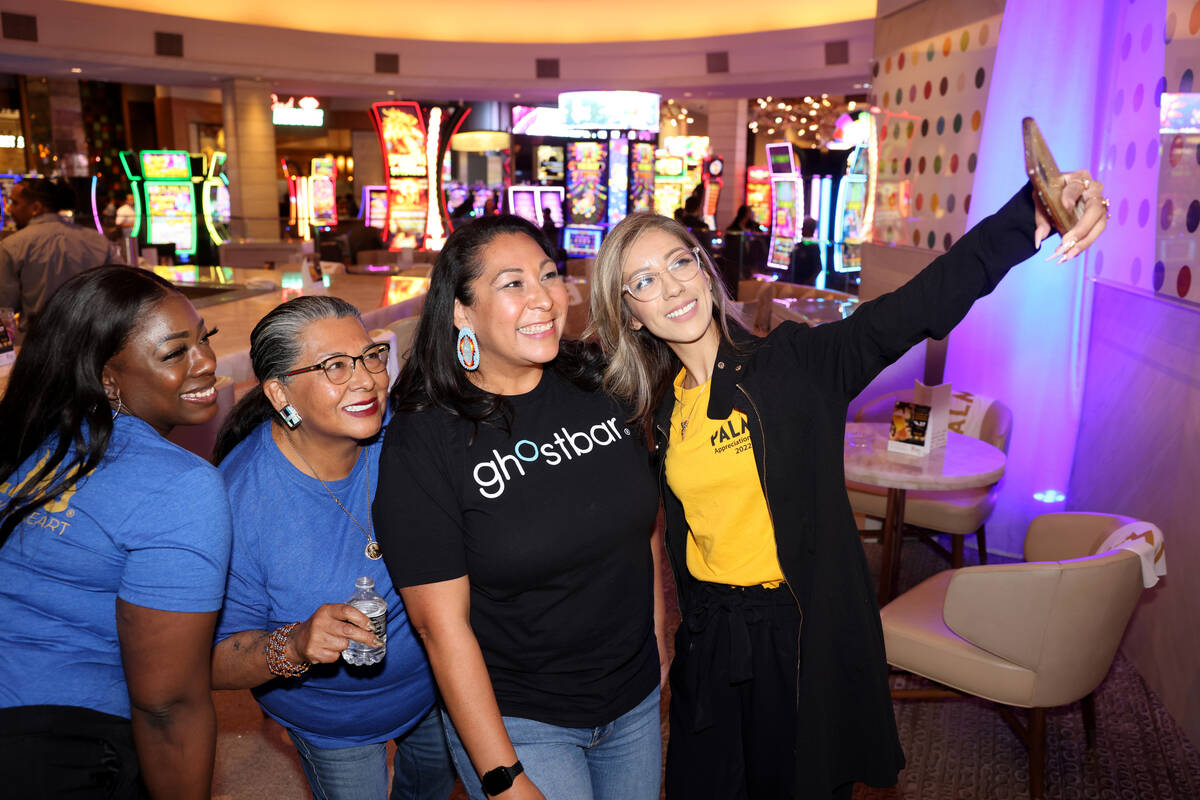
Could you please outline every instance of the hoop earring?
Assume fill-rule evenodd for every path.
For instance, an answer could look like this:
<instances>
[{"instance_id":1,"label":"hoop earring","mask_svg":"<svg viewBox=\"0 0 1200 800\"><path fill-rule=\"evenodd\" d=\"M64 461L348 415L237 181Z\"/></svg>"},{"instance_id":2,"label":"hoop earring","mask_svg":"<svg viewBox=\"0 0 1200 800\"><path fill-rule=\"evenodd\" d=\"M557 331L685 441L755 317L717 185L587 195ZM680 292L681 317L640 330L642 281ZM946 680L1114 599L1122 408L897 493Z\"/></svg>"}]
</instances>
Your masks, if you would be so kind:
<instances>
[{"instance_id":1,"label":"hoop earring","mask_svg":"<svg viewBox=\"0 0 1200 800\"><path fill-rule=\"evenodd\" d=\"M456 355L460 366L468 371L474 371L478 369L480 361L479 343L475 334L469 327L464 326L460 329L457 340Z\"/></svg>"},{"instance_id":2,"label":"hoop earring","mask_svg":"<svg viewBox=\"0 0 1200 800\"><path fill-rule=\"evenodd\" d=\"M117 392L117 404L116 408L112 411L112 419L114 422L124 408L120 395L119 390Z\"/></svg>"},{"instance_id":3,"label":"hoop earring","mask_svg":"<svg viewBox=\"0 0 1200 800\"><path fill-rule=\"evenodd\" d=\"M301 424L302 418L295 408L291 404L287 404L277 412L280 417L289 430L294 430Z\"/></svg>"}]
</instances>

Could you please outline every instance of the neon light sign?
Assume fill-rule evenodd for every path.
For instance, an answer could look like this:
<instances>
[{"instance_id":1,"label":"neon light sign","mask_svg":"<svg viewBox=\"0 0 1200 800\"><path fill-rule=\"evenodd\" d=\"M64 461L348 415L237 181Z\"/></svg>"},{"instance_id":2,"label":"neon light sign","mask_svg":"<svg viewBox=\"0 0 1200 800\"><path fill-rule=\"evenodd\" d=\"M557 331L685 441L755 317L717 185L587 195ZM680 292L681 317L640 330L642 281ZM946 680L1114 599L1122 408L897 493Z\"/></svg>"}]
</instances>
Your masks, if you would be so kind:
<instances>
[{"instance_id":1,"label":"neon light sign","mask_svg":"<svg viewBox=\"0 0 1200 800\"><path fill-rule=\"evenodd\" d=\"M324 125L325 112L316 98L310 96L302 97L298 102L291 96L286 102L281 102L276 94L272 94L272 120L274 125L283 126L296 126L319 127Z\"/></svg>"}]
</instances>

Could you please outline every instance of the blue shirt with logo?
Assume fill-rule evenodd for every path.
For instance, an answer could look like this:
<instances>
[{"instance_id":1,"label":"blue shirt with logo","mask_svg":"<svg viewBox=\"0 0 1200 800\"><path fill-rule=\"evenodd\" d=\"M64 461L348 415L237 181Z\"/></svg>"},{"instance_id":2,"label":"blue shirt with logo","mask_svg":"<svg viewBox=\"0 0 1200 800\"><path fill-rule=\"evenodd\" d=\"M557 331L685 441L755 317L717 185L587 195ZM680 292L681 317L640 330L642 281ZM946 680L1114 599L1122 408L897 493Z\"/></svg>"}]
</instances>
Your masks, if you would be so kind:
<instances>
[{"instance_id":1,"label":"blue shirt with logo","mask_svg":"<svg viewBox=\"0 0 1200 800\"><path fill-rule=\"evenodd\" d=\"M17 525L0 552L0 706L61 705L84 707L127 718L131 713L116 628L116 598L147 608L172 612L211 612L220 609L230 552L231 528L229 508L221 477L210 464L162 438L151 426L136 417L118 416L106 455L94 471ZM0 502L6 503L14 491L48 456L52 443L45 444L0 486Z\"/></svg>"},{"instance_id":2,"label":"blue shirt with logo","mask_svg":"<svg viewBox=\"0 0 1200 800\"><path fill-rule=\"evenodd\" d=\"M378 479L379 441L364 448L351 473L343 479L326 482L329 490L291 464L271 437L271 422L265 422L240 443L220 465L229 493L234 522L234 543L225 604L218 626L217 641L244 630L272 630L287 623L307 620L322 604L345 602L355 590L355 578L368 575L387 602L387 657L378 665L356 667L340 659L330 664L315 664L303 677L274 679L252 691L267 714L317 747L340 748L385 741L408 732L431 710L435 698L432 672L382 560L371 561L364 553L368 538L330 495L331 491L365 529L371 524L371 499Z\"/></svg>"}]
</instances>

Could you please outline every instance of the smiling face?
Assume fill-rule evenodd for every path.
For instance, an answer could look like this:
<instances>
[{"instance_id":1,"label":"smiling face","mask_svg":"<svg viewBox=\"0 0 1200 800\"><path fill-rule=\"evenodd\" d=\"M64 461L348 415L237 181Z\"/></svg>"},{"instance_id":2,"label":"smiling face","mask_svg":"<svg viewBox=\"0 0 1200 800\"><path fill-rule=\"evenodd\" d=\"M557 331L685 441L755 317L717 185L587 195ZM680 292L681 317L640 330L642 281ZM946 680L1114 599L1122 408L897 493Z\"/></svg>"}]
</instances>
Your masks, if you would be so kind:
<instances>
[{"instance_id":1,"label":"smiling face","mask_svg":"<svg viewBox=\"0 0 1200 800\"><path fill-rule=\"evenodd\" d=\"M177 293L171 293L145 310L142 320L130 335L125 345L102 369L102 382L114 407L119 396L123 412L139 417L164 435L177 425L200 424L212 418L217 412L215 384L215 356L209 341L210 331L187 299Z\"/></svg>"},{"instance_id":2,"label":"smiling face","mask_svg":"<svg viewBox=\"0 0 1200 800\"><path fill-rule=\"evenodd\" d=\"M356 360L348 382L334 384L321 369L290 376L286 381L274 378L264 382L264 391L277 411L290 403L302 417L302 423L296 434L310 441L322 439L343 443L370 438L381 429L389 380L387 372L371 373ZM317 364L332 356L341 355L357 356L374 344L357 317L319 319L305 326L301 335L301 354L290 369L298 369Z\"/></svg>"},{"instance_id":3,"label":"smiling face","mask_svg":"<svg viewBox=\"0 0 1200 800\"><path fill-rule=\"evenodd\" d=\"M662 288L659 297L648 300L638 300L626 292L624 296L626 305L634 317L630 325L636 330L644 326L651 333L668 344L691 344L703 338L713 326L713 300L707 273L703 268L689 280L679 280L673 273L689 271L680 268L681 260L698 258L687 245L671 233L653 227L640 236L630 247L622 267L622 285L631 286L645 274L652 274Z\"/></svg>"},{"instance_id":4,"label":"smiling face","mask_svg":"<svg viewBox=\"0 0 1200 800\"><path fill-rule=\"evenodd\" d=\"M480 255L481 268L479 276L469 285L475 299L469 307L455 300L454 323L457 328L470 327L475 333L480 345L480 368L469 375L479 386L498 394L520 394L531 390L540 379L542 366L556 358L568 304L566 288L556 266L532 237L519 233L501 233L482 248Z\"/></svg>"}]
</instances>

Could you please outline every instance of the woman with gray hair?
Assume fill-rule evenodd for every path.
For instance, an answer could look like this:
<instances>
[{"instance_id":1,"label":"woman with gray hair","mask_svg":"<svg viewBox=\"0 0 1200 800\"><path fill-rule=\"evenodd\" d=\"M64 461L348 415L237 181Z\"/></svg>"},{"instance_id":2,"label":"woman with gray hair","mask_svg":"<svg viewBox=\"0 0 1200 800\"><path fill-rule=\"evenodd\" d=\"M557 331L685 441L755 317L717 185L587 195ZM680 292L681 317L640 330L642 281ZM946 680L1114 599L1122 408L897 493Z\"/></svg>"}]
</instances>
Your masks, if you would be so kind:
<instances>
[{"instance_id":1,"label":"woman with gray hair","mask_svg":"<svg viewBox=\"0 0 1200 800\"><path fill-rule=\"evenodd\" d=\"M386 369L388 345L371 341L354 306L338 298L317 296L293 299L268 313L251 332L251 360L259 384L234 409L218 437L215 457L228 488L234 523L233 556L213 657L214 688L250 688L265 712L288 730L316 798L388 798L387 740L397 741L391 798L445 800L453 781L428 661L410 626L404 606L390 580L374 535L370 510L376 483L388 380ZM373 666L351 666L339 658L352 641L370 647L379 645L367 616L344 601L363 575L388 602L385 659Z\"/></svg>"}]
</instances>

